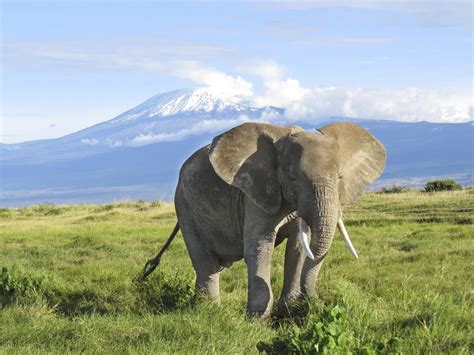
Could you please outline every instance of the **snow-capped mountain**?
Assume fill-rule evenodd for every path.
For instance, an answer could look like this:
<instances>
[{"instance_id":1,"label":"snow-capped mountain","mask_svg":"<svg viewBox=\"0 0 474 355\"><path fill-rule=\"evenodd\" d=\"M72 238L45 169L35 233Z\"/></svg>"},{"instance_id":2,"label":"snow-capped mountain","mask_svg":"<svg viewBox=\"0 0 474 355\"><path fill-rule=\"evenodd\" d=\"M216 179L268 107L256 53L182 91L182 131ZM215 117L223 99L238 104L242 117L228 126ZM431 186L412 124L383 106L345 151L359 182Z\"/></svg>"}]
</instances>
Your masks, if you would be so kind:
<instances>
[{"instance_id":1,"label":"snow-capped mountain","mask_svg":"<svg viewBox=\"0 0 474 355\"><path fill-rule=\"evenodd\" d=\"M130 146L138 146L163 141L174 141L190 135L194 135L212 130L217 131L247 120L278 115L284 111L273 107L257 108L242 104L238 98L224 95L209 88L199 88L197 89L185 89L156 95L138 106L122 114L111 120L73 134L69 138L76 139L80 138L80 142L89 145L103 145L111 147Z\"/></svg>"},{"instance_id":2,"label":"snow-capped mountain","mask_svg":"<svg viewBox=\"0 0 474 355\"><path fill-rule=\"evenodd\" d=\"M185 137L204 133L221 131L245 121L281 115L284 110L273 107L256 108L243 104L239 98L227 95L210 88L200 88L196 89L183 89L156 95L134 108L112 119L63 137L55 139L27 142L0 146L1 157L0 161L16 161L21 160L33 163L42 163L50 161L88 156L106 152L112 149L144 145L159 142L182 140Z\"/></svg>"},{"instance_id":3,"label":"snow-capped mountain","mask_svg":"<svg viewBox=\"0 0 474 355\"><path fill-rule=\"evenodd\" d=\"M225 95L211 88L199 88L195 89L183 89L156 95L140 105L131 110L126 112L111 120L111 122L120 122L133 120L146 117L150 118L171 116L188 113L213 113L225 111L239 113L244 112L252 108L241 104L241 99L234 96Z\"/></svg>"},{"instance_id":4,"label":"snow-capped mountain","mask_svg":"<svg viewBox=\"0 0 474 355\"><path fill-rule=\"evenodd\" d=\"M133 200L172 199L180 167L186 158L200 147L210 143L214 136L248 120L262 120L285 125L284 109L272 107L255 108L240 99L208 88L178 90L157 95L132 109L112 119L60 138L12 144L0 144L0 206L14 206L43 203L107 202L128 199ZM463 184L473 184L473 153L472 149L473 122L458 124L440 124L424 122L411 123L390 121L337 118L328 118L326 123L316 123L310 119L293 123L309 130L334 121L349 120L359 124L372 132L387 147L387 164L384 173L376 184L380 186L394 183L415 186L420 186L433 177L453 177Z\"/></svg>"}]
</instances>

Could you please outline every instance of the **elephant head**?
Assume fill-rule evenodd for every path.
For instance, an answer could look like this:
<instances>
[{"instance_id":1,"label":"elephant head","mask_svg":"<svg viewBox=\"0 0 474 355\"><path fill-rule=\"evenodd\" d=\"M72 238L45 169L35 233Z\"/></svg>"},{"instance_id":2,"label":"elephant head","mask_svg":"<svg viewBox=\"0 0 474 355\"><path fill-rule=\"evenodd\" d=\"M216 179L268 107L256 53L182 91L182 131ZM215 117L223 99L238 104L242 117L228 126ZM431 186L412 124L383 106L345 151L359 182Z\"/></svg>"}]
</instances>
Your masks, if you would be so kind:
<instances>
[{"instance_id":1,"label":"elephant head","mask_svg":"<svg viewBox=\"0 0 474 355\"><path fill-rule=\"evenodd\" d=\"M302 289L311 294L322 262L330 247L337 224L350 247L351 244L342 222L342 206L354 204L369 184L380 175L385 165L385 147L366 130L355 124L346 122L332 124L310 133L297 126L286 127L260 123L248 122L236 127L215 138L212 143L209 157L214 170L221 179L243 191L248 198L269 215L279 214L283 198L296 210L300 219L300 236L309 257L305 261L302 276ZM311 230L311 243L309 246L305 236L308 225Z\"/></svg>"}]
</instances>

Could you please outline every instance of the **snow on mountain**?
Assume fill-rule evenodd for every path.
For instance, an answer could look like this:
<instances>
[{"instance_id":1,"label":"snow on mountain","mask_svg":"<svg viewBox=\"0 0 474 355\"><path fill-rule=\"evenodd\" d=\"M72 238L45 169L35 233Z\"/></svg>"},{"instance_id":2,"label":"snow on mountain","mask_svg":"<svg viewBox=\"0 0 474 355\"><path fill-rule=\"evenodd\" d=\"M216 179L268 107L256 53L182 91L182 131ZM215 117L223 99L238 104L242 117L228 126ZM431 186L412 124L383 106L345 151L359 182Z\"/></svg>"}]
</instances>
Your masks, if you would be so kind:
<instances>
[{"instance_id":1,"label":"snow on mountain","mask_svg":"<svg viewBox=\"0 0 474 355\"><path fill-rule=\"evenodd\" d=\"M230 111L238 113L250 110L258 110L241 104L241 99L234 96L227 96L211 88L198 88L196 89L183 89L156 95L133 109L115 118L110 122L120 122L133 120L145 117L150 118L171 116L180 114L189 113L206 112L204 113Z\"/></svg>"}]
</instances>

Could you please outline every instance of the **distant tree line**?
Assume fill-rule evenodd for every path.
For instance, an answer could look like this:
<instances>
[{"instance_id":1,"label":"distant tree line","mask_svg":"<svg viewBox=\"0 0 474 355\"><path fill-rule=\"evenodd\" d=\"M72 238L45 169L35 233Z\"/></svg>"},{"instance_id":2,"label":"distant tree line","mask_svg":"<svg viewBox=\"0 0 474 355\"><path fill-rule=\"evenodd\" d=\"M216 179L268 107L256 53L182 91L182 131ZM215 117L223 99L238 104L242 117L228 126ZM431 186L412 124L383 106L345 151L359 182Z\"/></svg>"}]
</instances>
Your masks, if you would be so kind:
<instances>
[{"instance_id":1,"label":"distant tree line","mask_svg":"<svg viewBox=\"0 0 474 355\"><path fill-rule=\"evenodd\" d=\"M427 182L423 190L423 191L427 192L450 191L458 190L462 190L462 186L453 179L440 179ZM381 193L385 193L389 194L394 193L400 193L410 191L409 187L398 185L394 185L389 187L384 187L381 191Z\"/></svg>"}]
</instances>

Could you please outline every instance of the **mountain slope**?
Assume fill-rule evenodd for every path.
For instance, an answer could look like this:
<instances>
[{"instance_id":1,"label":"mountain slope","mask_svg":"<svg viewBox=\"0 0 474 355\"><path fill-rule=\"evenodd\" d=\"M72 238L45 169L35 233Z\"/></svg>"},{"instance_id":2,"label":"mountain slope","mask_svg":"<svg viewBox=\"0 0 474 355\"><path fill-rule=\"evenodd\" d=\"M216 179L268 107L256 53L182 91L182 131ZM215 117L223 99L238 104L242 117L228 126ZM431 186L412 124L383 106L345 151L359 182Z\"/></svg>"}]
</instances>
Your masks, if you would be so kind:
<instances>
[{"instance_id":1,"label":"mountain slope","mask_svg":"<svg viewBox=\"0 0 474 355\"><path fill-rule=\"evenodd\" d=\"M0 145L1 158L0 185L0 206L16 206L38 203L106 202L127 199L172 199L180 167L186 158L200 147L209 143L215 135L247 120L269 119L275 123L284 123L283 110L273 107L257 108L249 107L234 99L220 96L208 90L181 90L155 96L138 106L110 120L61 138L10 145ZM473 122L458 124L442 124L423 122L411 123L377 120L349 119L372 132L387 147L387 166L381 178L376 182L376 186L398 183L419 186L432 177L443 176L455 177L463 184L473 184ZM333 118L324 123L292 122L310 130L335 121L350 120L346 118Z\"/></svg>"}]
</instances>

